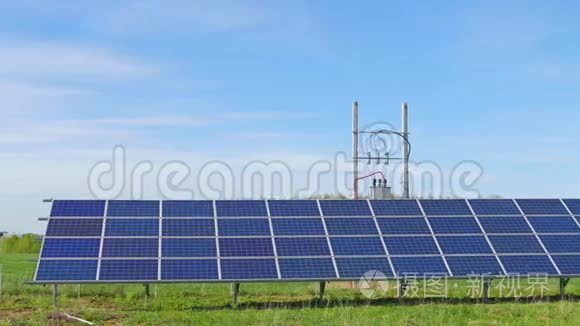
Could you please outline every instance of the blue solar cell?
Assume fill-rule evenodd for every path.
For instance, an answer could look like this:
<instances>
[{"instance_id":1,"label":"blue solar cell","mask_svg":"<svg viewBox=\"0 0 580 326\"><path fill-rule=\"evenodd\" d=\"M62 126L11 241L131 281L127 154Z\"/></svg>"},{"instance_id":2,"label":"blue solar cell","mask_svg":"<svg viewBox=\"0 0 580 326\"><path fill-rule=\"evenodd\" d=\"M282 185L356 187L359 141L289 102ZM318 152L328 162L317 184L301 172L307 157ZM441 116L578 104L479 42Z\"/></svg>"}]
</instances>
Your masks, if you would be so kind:
<instances>
[{"instance_id":1,"label":"blue solar cell","mask_svg":"<svg viewBox=\"0 0 580 326\"><path fill-rule=\"evenodd\" d=\"M250 219L218 219L218 231L220 236L271 236L269 222L267 218L252 218Z\"/></svg>"},{"instance_id":2,"label":"blue solar cell","mask_svg":"<svg viewBox=\"0 0 580 326\"><path fill-rule=\"evenodd\" d=\"M580 233L580 229L571 216L532 216L527 218L528 219L537 233Z\"/></svg>"},{"instance_id":3,"label":"blue solar cell","mask_svg":"<svg viewBox=\"0 0 580 326\"><path fill-rule=\"evenodd\" d=\"M216 242L214 238L172 238L166 239L162 239L162 256L165 257L217 257L216 245Z\"/></svg>"},{"instance_id":4,"label":"blue solar cell","mask_svg":"<svg viewBox=\"0 0 580 326\"><path fill-rule=\"evenodd\" d=\"M506 253L544 253L543 249L540 244L537 240L535 236L531 235L513 235L509 236L497 235L491 235L489 239L497 254Z\"/></svg>"},{"instance_id":5,"label":"blue solar cell","mask_svg":"<svg viewBox=\"0 0 580 326\"><path fill-rule=\"evenodd\" d=\"M272 220L274 235L325 235L324 229L321 218L277 218Z\"/></svg>"},{"instance_id":6,"label":"blue solar cell","mask_svg":"<svg viewBox=\"0 0 580 326\"><path fill-rule=\"evenodd\" d=\"M423 217L419 218L376 218L383 235L388 235L411 234L417 235L420 234L430 234L431 232L428 226Z\"/></svg>"},{"instance_id":7,"label":"blue solar cell","mask_svg":"<svg viewBox=\"0 0 580 326\"><path fill-rule=\"evenodd\" d=\"M87 218L79 219L70 219L50 219L47 226L46 236L101 236L103 219L91 219Z\"/></svg>"},{"instance_id":8,"label":"blue solar cell","mask_svg":"<svg viewBox=\"0 0 580 326\"><path fill-rule=\"evenodd\" d=\"M563 275L580 275L580 255L551 255L554 261Z\"/></svg>"},{"instance_id":9,"label":"blue solar cell","mask_svg":"<svg viewBox=\"0 0 580 326\"><path fill-rule=\"evenodd\" d=\"M278 256L286 257L307 256L331 256L326 238L321 237L315 238L308 238L304 237L302 238L277 238L276 241L277 252Z\"/></svg>"},{"instance_id":10,"label":"blue solar cell","mask_svg":"<svg viewBox=\"0 0 580 326\"><path fill-rule=\"evenodd\" d=\"M422 213L416 200L371 200L370 202L374 212L375 216L421 216Z\"/></svg>"},{"instance_id":11,"label":"blue solar cell","mask_svg":"<svg viewBox=\"0 0 580 326\"><path fill-rule=\"evenodd\" d=\"M108 203L107 217L160 217L159 206L159 201L149 200L110 200Z\"/></svg>"},{"instance_id":12,"label":"blue solar cell","mask_svg":"<svg viewBox=\"0 0 580 326\"><path fill-rule=\"evenodd\" d=\"M564 215L569 214L559 199L519 199L516 200L518 204L522 210L526 215Z\"/></svg>"},{"instance_id":13,"label":"blue solar cell","mask_svg":"<svg viewBox=\"0 0 580 326\"><path fill-rule=\"evenodd\" d=\"M185 200L165 200L162 204L163 217L167 218L180 217L214 217L213 206L213 202L208 200L191 201Z\"/></svg>"},{"instance_id":14,"label":"blue solar cell","mask_svg":"<svg viewBox=\"0 0 580 326\"><path fill-rule=\"evenodd\" d=\"M275 259L220 259L222 279L227 280L261 280L276 279L278 278L277 273Z\"/></svg>"},{"instance_id":15,"label":"blue solar cell","mask_svg":"<svg viewBox=\"0 0 580 326\"><path fill-rule=\"evenodd\" d=\"M495 256L449 256L445 258L454 276L466 276L477 275L481 276L488 275L496 276L503 275L502 269Z\"/></svg>"},{"instance_id":16,"label":"blue solar cell","mask_svg":"<svg viewBox=\"0 0 580 326\"><path fill-rule=\"evenodd\" d=\"M523 217L519 216L504 216L502 217L496 216L492 217L479 217L479 220L482 226L486 233L527 233L533 233L531 229Z\"/></svg>"},{"instance_id":17,"label":"blue solar cell","mask_svg":"<svg viewBox=\"0 0 580 326\"><path fill-rule=\"evenodd\" d=\"M159 242L157 238L130 238L126 239L122 238L109 238L104 240L102 257L158 257L158 250Z\"/></svg>"},{"instance_id":18,"label":"blue solar cell","mask_svg":"<svg viewBox=\"0 0 580 326\"><path fill-rule=\"evenodd\" d=\"M442 257L392 257L391 260L396 273L399 277L403 277L407 275L413 275L419 277L434 275L434 276L443 275L449 275Z\"/></svg>"},{"instance_id":19,"label":"blue solar cell","mask_svg":"<svg viewBox=\"0 0 580 326\"><path fill-rule=\"evenodd\" d=\"M98 279L105 281L129 281L152 280L158 280L158 260L154 259L142 259L120 260L110 260L106 259L101 261L100 275Z\"/></svg>"},{"instance_id":20,"label":"blue solar cell","mask_svg":"<svg viewBox=\"0 0 580 326\"><path fill-rule=\"evenodd\" d=\"M40 260L37 274L36 281L83 281L96 280L97 260Z\"/></svg>"},{"instance_id":21,"label":"blue solar cell","mask_svg":"<svg viewBox=\"0 0 580 326\"><path fill-rule=\"evenodd\" d=\"M350 278L359 279L368 272L375 271L381 272L383 274L387 277L392 277L393 275L390 267L387 258L373 257L368 258L336 258L337 269L341 278ZM367 278L369 283L373 280L381 279L382 277L375 273L370 273L369 277Z\"/></svg>"},{"instance_id":22,"label":"blue solar cell","mask_svg":"<svg viewBox=\"0 0 580 326\"><path fill-rule=\"evenodd\" d=\"M296 258L292 259L287 258L279 260L280 270L282 279L301 279L336 278L336 274L333 263L331 258Z\"/></svg>"},{"instance_id":23,"label":"blue solar cell","mask_svg":"<svg viewBox=\"0 0 580 326\"><path fill-rule=\"evenodd\" d=\"M216 201L217 216L222 217L264 217L268 216L265 201L261 200L223 200L219 201Z\"/></svg>"},{"instance_id":24,"label":"blue solar cell","mask_svg":"<svg viewBox=\"0 0 580 326\"><path fill-rule=\"evenodd\" d=\"M74 258L99 257L100 239L60 239L48 238L44 240L44 243L41 257L46 258Z\"/></svg>"},{"instance_id":25,"label":"blue solar cell","mask_svg":"<svg viewBox=\"0 0 580 326\"><path fill-rule=\"evenodd\" d=\"M162 223L162 228L163 236L215 236L215 223L213 219L164 219Z\"/></svg>"},{"instance_id":26,"label":"blue solar cell","mask_svg":"<svg viewBox=\"0 0 580 326\"><path fill-rule=\"evenodd\" d=\"M541 255L525 256L521 256L500 256L500 259L508 274L520 275L537 274L557 275L557 272L553 266L548 256Z\"/></svg>"},{"instance_id":27,"label":"blue solar cell","mask_svg":"<svg viewBox=\"0 0 580 326\"><path fill-rule=\"evenodd\" d=\"M444 254L492 254L493 252L491 248L487 242L484 236L437 236L438 242Z\"/></svg>"},{"instance_id":28,"label":"blue solar cell","mask_svg":"<svg viewBox=\"0 0 580 326\"><path fill-rule=\"evenodd\" d=\"M269 256L273 257L274 253L271 238L221 238L219 241L220 257L254 257Z\"/></svg>"},{"instance_id":29,"label":"blue solar cell","mask_svg":"<svg viewBox=\"0 0 580 326\"><path fill-rule=\"evenodd\" d=\"M390 255L412 255L435 254L440 254L434 241L433 237L427 236L416 236L412 237L384 237L385 244Z\"/></svg>"},{"instance_id":30,"label":"blue solar cell","mask_svg":"<svg viewBox=\"0 0 580 326\"><path fill-rule=\"evenodd\" d=\"M453 199L451 200L420 200L420 203L426 215L433 216L447 216L468 215L472 215L472 213L467 205L465 200Z\"/></svg>"},{"instance_id":31,"label":"blue solar cell","mask_svg":"<svg viewBox=\"0 0 580 326\"><path fill-rule=\"evenodd\" d=\"M161 262L161 280L218 280L218 263L216 259L211 259L181 260L183 259L173 260L163 259Z\"/></svg>"},{"instance_id":32,"label":"blue solar cell","mask_svg":"<svg viewBox=\"0 0 580 326\"><path fill-rule=\"evenodd\" d=\"M107 219L106 225L105 236L159 236L159 219Z\"/></svg>"},{"instance_id":33,"label":"blue solar cell","mask_svg":"<svg viewBox=\"0 0 580 326\"><path fill-rule=\"evenodd\" d=\"M564 202L572 214L576 215L580 215L580 199L564 199Z\"/></svg>"},{"instance_id":34,"label":"blue solar cell","mask_svg":"<svg viewBox=\"0 0 580 326\"><path fill-rule=\"evenodd\" d=\"M314 200L269 200L268 203L271 216L276 217L303 217L320 216L317 202Z\"/></svg>"},{"instance_id":35,"label":"blue solar cell","mask_svg":"<svg viewBox=\"0 0 580 326\"><path fill-rule=\"evenodd\" d=\"M540 235L540 238L546 249L549 253L580 253L580 235Z\"/></svg>"},{"instance_id":36,"label":"blue solar cell","mask_svg":"<svg viewBox=\"0 0 580 326\"><path fill-rule=\"evenodd\" d=\"M378 233L376 225L373 218L326 218L325 221L329 236L330 235L377 235Z\"/></svg>"},{"instance_id":37,"label":"blue solar cell","mask_svg":"<svg viewBox=\"0 0 580 326\"><path fill-rule=\"evenodd\" d=\"M385 256L386 254L380 238L378 237L330 237L333 252L335 256L367 256L380 255Z\"/></svg>"},{"instance_id":38,"label":"blue solar cell","mask_svg":"<svg viewBox=\"0 0 580 326\"><path fill-rule=\"evenodd\" d=\"M482 232L474 217L428 217L429 221L434 233L437 234L481 234Z\"/></svg>"},{"instance_id":39,"label":"blue solar cell","mask_svg":"<svg viewBox=\"0 0 580 326\"><path fill-rule=\"evenodd\" d=\"M324 216L341 216L345 217L364 216L372 216L368 204L366 200L320 200L319 203Z\"/></svg>"},{"instance_id":40,"label":"blue solar cell","mask_svg":"<svg viewBox=\"0 0 580 326\"><path fill-rule=\"evenodd\" d=\"M521 214L517 207L512 200L508 199L470 199L469 202L473 210L476 215L519 215Z\"/></svg>"},{"instance_id":41,"label":"blue solar cell","mask_svg":"<svg viewBox=\"0 0 580 326\"><path fill-rule=\"evenodd\" d=\"M51 217L101 217L104 215L105 201L103 200L55 200L52 204Z\"/></svg>"}]
</instances>

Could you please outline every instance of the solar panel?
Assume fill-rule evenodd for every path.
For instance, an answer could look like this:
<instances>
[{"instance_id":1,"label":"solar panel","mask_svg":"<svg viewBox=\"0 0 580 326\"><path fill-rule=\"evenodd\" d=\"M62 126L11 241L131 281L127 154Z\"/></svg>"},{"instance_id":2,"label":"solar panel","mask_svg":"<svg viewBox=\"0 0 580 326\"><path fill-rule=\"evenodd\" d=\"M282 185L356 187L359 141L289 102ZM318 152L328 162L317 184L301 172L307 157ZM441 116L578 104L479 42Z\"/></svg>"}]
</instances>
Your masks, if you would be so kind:
<instances>
[{"instance_id":1,"label":"solar panel","mask_svg":"<svg viewBox=\"0 0 580 326\"><path fill-rule=\"evenodd\" d=\"M96 236L101 236L102 230L103 219L92 219L85 218L81 219L49 219L46 236L77 236L81 237Z\"/></svg>"},{"instance_id":2,"label":"solar panel","mask_svg":"<svg viewBox=\"0 0 580 326\"><path fill-rule=\"evenodd\" d=\"M455 275L477 276L488 275L502 275L503 273L500 265L495 256L450 256L445 258L454 276Z\"/></svg>"},{"instance_id":3,"label":"solar panel","mask_svg":"<svg viewBox=\"0 0 580 326\"><path fill-rule=\"evenodd\" d=\"M538 241L535 236L529 235L511 235L507 236L499 235L491 235L489 239L495 250L498 254L505 253L544 253L543 249Z\"/></svg>"},{"instance_id":4,"label":"solar panel","mask_svg":"<svg viewBox=\"0 0 580 326\"><path fill-rule=\"evenodd\" d=\"M170 238L162 240L162 257L186 257L190 258L197 257L217 257L216 244L215 240L212 238Z\"/></svg>"},{"instance_id":5,"label":"solar panel","mask_svg":"<svg viewBox=\"0 0 580 326\"><path fill-rule=\"evenodd\" d=\"M158 257L158 244L159 242L157 238L105 238L103 244L103 248L102 257Z\"/></svg>"},{"instance_id":6,"label":"solar panel","mask_svg":"<svg viewBox=\"0 0 580 326\"><path fill-rule=\"evenodd\" d=\"M474 217L429 217L429 222L435 234L468 234L481 233L481 230Z\"/></svg>"},{"instance_id":7,"label":"solar panel","mask_svg":"<svg viewBox=\"0 0 580 326\"><path fill-rule=\"evenodd\" d=\"M153 280L158 280L158 260L150 259L137 259L125 260L117 259L113 260L109 259L103 259L101 263L99 279L105 281L130 281Z\"/></svg>"},{"instance_id":8,"label":"solar panel","mask_svg":"<svg viewBox=\"0 0 580 326\"><path fill-rule=\"evenodd\" d=\"M112 200L108 202L107 217L159 217L160 214L159 209L159 201L147 200L148 201L130 200Z\"/></svg>"},{"instance_id":9,"label":"solar panel","mask_svg":"<svg viewBox=\"0 0 580 326\"><path fill-rule=\"evenodd\" d=\"M333 250L334 256L371 256L375 255L380 256L385 256L386 254L380 238L378 237L331 237L331 243Z\"/></svg>"},{"instance_id":10,"label":"solar panel","mask_svg":"<svg viewBox=\"0 0 580 326\"><path fill-rule=\"evenodd\" d=\"M371 200L370 202L372 206L374 214L377 216L421 216L422 213L418 205L416 200Z\"/></svg>"},{"instance_id":11,"label":"solar panel","mask_svg":"<svg viewBox=\"0 0 580 326\"><path fill-rule=\"evenodd\" d=\"M218 230L220 236L270 236L270 228L268 219L264 218L257 219L254 218L250 219L218 219Z\"/></svg>"},{"instance_id":12,"label":"solar panel","mask_svg":"<svg viewBox=\"0 0 580 326\"><path fill-rule=\"evenodd\" d=\"M272 219L273 233L278 236L285 236L308 235L318 235L322 236L325 235L324 227L321 218L275 218L277 219Z\"/></svg>"},{"instance_id":13,"label":"solar panel","mask_svg":"<svg viewBox=\"0 0 580 326\"><path fill-rule=\"evenodd\" d=\"M430 232L428 225L423 217L419 218L394 218L390 217L388 218L377 218L378 223L382 234L385 235L398 235L407 234L414 235L425 234L429 234Z\"/></svg>"},{"instance_id":14,"label":"solar panel","mask_svg":"<svg viewBox=\"0 0 580 326\"><path fill-rule=\"evenodd\" d=\"M174 200L167 200L163 202L163 217L167 218L180 217L214 217L213 206L213 201L196 201Z\"/></svg>"},{"instance_id":15,"label":"solar panel","mask_svg":"<svg viewBox=\"0 0 580 326\"><path fill-rule=\"evenodd\" d=\"M554 261L563 275L580 275L580 255L551 255Z\"/></svg>"},{"instance_id":16,"label":"solar panel","mask_svg":"<svg viewBox=\"0 0 580 326\"><path fill-rule=\"evenodd\" d=\"M379 258L377 257L353 258L339 258L336 258L337 268L340 276L344 278L359 278L369 271L378 271L388 277L392 277L393 275L388 261L386 257ZM368 281L375 281L380 279L379 275L373 273Z\"/></svg>"},{"instance_id":17,"label":"solar panel","mask_svg":"<svg viewBox=\"0 0 580 326\"><path fill-rule=\"evenodd\" d=\"M419 236L407 237L401 236L399 237L383 237L388 250L391 255L417 255L440 254L432 236Z\"/></svg>"},{"instance_id":18,"label":"solar panel","mask_svg":"<svg viewBox=\"0 0 580 326\"><path fill-rule=\"evenodd\" d=\"M271 216L276 217L307 217L320 216L318 205L316 200L269 200L268 203Z\"/></svg>"},{"instance_id":19,"label":"solar panel","mask_svg":"<svg viewBox=\"0 0 580 326\"><path fill-rule=\"evenodd\" d=\"M397 275L401 277L422 277L444 275L449 275L442 257L393 257L392 260L393 266Z\"/></svg>"},{"instance_id":20,"label":"solar panel","mask_svg":"<svg viewBox=\"0 0 580 326\"><path fill-rule=\"evenodd\" d=\"M539 274L554 275L558 274L556 270L548 257L544 255L516 255L512 256L500 256L500 259L508 274L526 275L531 274Z\"/></svg>"},{"instance_id":21,"label":"solar panel","mask_svg":"<svg viewBox=\"0 0 580 326\"><path fill-rule=\"evenodd\" d=\"M330 235L377 235L378 233L376 225L372 218L326 218L325 221L329 236Z\"/></svg>"},{"instance_id":22,"label":"solar panel","mask_svg":"<svg viewBox=\"0 0 580 326\"><path fill-rule=\"evenodd\" d=\"M159 236L159 219L108 219L106 224L105 235L108 236Z\"/></svg>"},{"instance_id":23,"label":"solar panel","mask_svg":"<svg viewBox=\"0 0 580 326\"><path fill-rule=\"evenodd\" d=\"M508 199L470 199L469 203L473 210L476 215L519 215L521 214L517 207L512 200Z\"/></svg>"},{"instance_id":24,"label":"solar panel","mask_svg":"<svg viewBox=\"0 0 580 326\"><path fill-rule=\"evenodd\" d=\"M217 259L163 259L161 262L161 280L218 280L218 263Z\"/></svg>"},{"instance_id":25,"label":"solar panel","mask_svg":"<svg viewBox=\"0 0 580 326\"><path fill-rule=\"evenodd\" d=\"M473 274L499 276L508 273L530 274L545 273L552 276L580 275L580 227L573 215L580 213L580 200L535 199L531 200L477 199L473 200L395 200L389 201L345 200L295 200L188 201L58 200L53 202L35 278L37 283L80 282L125 282L188 281L192 282L274 280L351 280L360 278L368 270L377 270L390 277L445 275L464 277Z\"/></svg>"},{"instance_id":26,"label":"solar panel","mask_svg":"<svg viewBox=\"0 0 580 326\"><path fill-rule=\"evenodd\" d=\"M537 233L580 233L580 229L571 216L529 216L528 219Z\"/></svg>"},{"instance_id":27,"label":"solar panel","mask_svg":"<svg viewBox=\"0 0 580 326\"><path fill-rule=\"evenodd\" d=\"M492 254L493 252L486 239L482 236L438 236L437 239L440 246L444 254Z\"/></svg>"},{"instance_id":28,"label":"solar panel","mask_svg":"<svg viewBox=\"0 0 580 326\"><path fill-rule=\"evenodd\" d=\"M335 278L337 277L331 258L287 258L279 260L281 276L285 279L302 279Z\"/></svg>"},{"instance_id":29,"label":"solar panel","mask_svg":"<svg viewBox=\"0 0 580 326\"><path fill-rule=\"evenodd\" d=\"M222 279L227 280L270 280L278 278L275 259L221 259L220 262L221 267Z\"/></svg>"},{"instance_id":30,"label":"solar panel","mask_svg":"<svg viewBox=\"0 0 580 326\"><path fill-rule=\"evenodd\" d=\"M162 225L162 236L215 236L215 223L213 219L164 219Z\"/></svg>"},{"instance_id":31,"label":"solar panel","mask_svg":"<svg viewBox=\"0 0 580 326\"><path fill-rule=\"evenodd\" d=\"M420 200L420 203L426 215L433 216L441 216L472 215L471 211L464 200Z\"/></svg>"},{"instance_id":32,"label":"solar panel","mask_svg":"<svg viewBox=\"0 0 580 326\"><path fill-rule=\"evenodd\" d=\"M104 214L105 204L105 200L54 200L52 206L51 217L102 217Z\"/></svg>"},{"instance_id":33,"label":"solar panel","mask_svg":"<svg viewBox=\"0 0 580 326\"><path fill-rule=\"evenodd\" d=\"M572 214L576 215L580 215L580 199L563 199L564 202Z\"/></svg>"},{"instance_id":34,"label":"solar panel","mask_svg":"<svg viewBox=\"0 0 580 326\"><path fill-rule=\"evenodd\" d=\"M319 201L323 216L340 216L345 217L368 216L372 216L370 209L366 200L323 200Z\"/></svg>"},{"instance_id":35,"label":"solar panel","mask_svg":"<svg viewBox=\"0 0 580 326\"><path fill-rule=\"evenodd\" d=\"M518 199L516 201L522 210L524 214L529 215L564 215L569 214L559 199Z\"/></svg>"},{"instance_id":36,"label":"solar panel","mask_svg":"<svg viewBox=\"0 0 580 326\"><path fill-rule=\"evenodd\" d=\"M261 200L227 200L223 201L216 201L216 208L218 217L263 217L268 216L265 201Z\"/></svg>"}]
</instances>

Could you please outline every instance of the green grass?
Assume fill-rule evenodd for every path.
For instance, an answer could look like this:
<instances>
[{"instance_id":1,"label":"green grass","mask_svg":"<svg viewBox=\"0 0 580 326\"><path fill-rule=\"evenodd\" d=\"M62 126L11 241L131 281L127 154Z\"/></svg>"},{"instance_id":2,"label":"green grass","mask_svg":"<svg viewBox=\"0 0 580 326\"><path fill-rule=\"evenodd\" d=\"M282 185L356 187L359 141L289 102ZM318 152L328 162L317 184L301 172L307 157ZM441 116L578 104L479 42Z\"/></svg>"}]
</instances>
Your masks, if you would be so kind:
<instances>
[{"instance_id":1,"label":"green grass","mask_svg":"<svg viewBox=\"0 0 580 326\"><path fill-rule=\"evenodd\" d=\"M242 284L239 305L232 305L229 285L203 284L165 285L151 286L152 296L146 301L142 285L82 285L79 297L76 285L60 286L59 310L100 324L111 325L143 324L156 325L192 324L213 325L223 324L282 325L322 324L359 325L391 324L400 325L447 324L470 325L489 325L502 324L525 325L535 324L542 325L577 324L580 319L580 303L576 302L580 294L580 282L574 280L567 286L568 301L559 301L554 298L558 291L557 284L554 280L549 283L551 297L540 299L537 290L531 298L526 294L517 301L512 298L496 299L488 304L481 304L478 300L465 298L468 288L466 282L450 283L449 299L405 299L402 303L394 297L394 290L389 291L385 298L370 300L363 297L357 289L347 289L331 284L323 301L317 301L315 283L278 283ZM34 272L36 255L24 254L0 254L0 263L3 267L3 285L0 300L0 325L63 324L63 320L54 317L51 299L51 288L38 285L28 285L24 282L31 280ZM498 297L498 289L493 287L492 296ZM521 284L522 292L527 285Z\"/></svg>"}]
</instances>

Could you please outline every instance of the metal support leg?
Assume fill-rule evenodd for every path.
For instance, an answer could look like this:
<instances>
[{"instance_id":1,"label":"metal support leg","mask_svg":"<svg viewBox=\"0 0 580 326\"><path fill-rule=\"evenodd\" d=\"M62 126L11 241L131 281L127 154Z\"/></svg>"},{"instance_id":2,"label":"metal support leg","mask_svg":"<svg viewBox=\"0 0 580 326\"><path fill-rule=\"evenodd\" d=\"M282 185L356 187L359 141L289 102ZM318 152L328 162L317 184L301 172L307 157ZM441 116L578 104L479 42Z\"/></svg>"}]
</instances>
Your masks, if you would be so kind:
<instances>
[{"instance_id":1,"label":"metal support leg","mask_svg":"<svg viewBox=\"0 0 580 326\"><path fill-rule=\"evenodd\" d=\"M559 285L560 293L560 299L563 300L564 300L565 296L565 288L567 285L570 279L568 278L561 278L559 279L560 287Z\"/></svg>"},{"instance_id":2,"label":"metal support leg","mask_svg":"<svg viewBox=\"0 0 580 326\"><path fill-rule=\"evenodd\" d=\"M492 284L492 280L490 279L483 279L482 282L483 282L482 291L482 302L485 303L489 302L489 298L490 290Z\"/></svg>"},{"instance_id":3,"label":"metal support leg","mask_svg":"<svg viewBox=\"0 0 580 326\"><path fill-rule=\"evenodd\" d=\"M239 292L240 287L240 283L232 283L231 291L232 295L233 303L236 304L237 304Z\"/></svg>"},{"instance_id":4,"label":"metal support leg","mask_svg":"<svg viewBox=\"0 0 580 326\"><path fill-rule=\"evenodd\" d=\"M146 302L148 301L150 294L150 288L149 284L144 284L145 290L145 298Z\"/></svg>"},{"instance_id":5,"label":"metal support leg","mask_svg":"<svg viewBox=\"0 0 580 326\"><path fill-rule=\"evenodd\" d=\"M319 285L319 300L322 301L323 299L324 294L326 285L326 282L320 282Z\"/></svg>"},{"instance_id":6,"label":"metal support leg","mask_svg":"<svg viewBox=\"0 0 580 326\"><path fill-rule=\"evenodd\" d=\"M58 297L58 286L57 284L53 284L52 295L52 299L54 308L57 308L58 304L57 295Z\"/></svg>"},{"instance_id":7,"label":"metal support leg","mask_svg":"<svg viewBox=\"0 0 580 326\"><path fill-rule=\"evenodd\" d=\"M408 287L408 283L404 282L400 282L398 288L398 292L397 294L400 299L402 299L406 292Z\"/></svg>"}]
</instances>

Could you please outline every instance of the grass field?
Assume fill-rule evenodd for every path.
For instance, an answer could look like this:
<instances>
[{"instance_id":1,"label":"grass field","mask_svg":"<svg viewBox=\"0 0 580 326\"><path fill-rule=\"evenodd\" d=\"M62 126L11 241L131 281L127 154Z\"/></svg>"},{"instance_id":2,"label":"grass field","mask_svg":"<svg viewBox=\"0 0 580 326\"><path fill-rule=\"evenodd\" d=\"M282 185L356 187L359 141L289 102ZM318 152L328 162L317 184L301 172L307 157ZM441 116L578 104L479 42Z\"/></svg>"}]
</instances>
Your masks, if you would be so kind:
<instances>
[{"instance_id":1,"label":"grass field","mask_svg":"<svg viewBox=\"0 0 580 326\"><path fill-rule=\"evenodd\" d=\"M511 298L497 299L484 305L478 300L465 298L468 289L465 282L450 283L449 299L406 299L402 302L395 298L394 290L389 292L385 298L368 300L356 289L341 288L331 284L323 301L317 301L316 284L310 283L242 284L239 304L232 305L229 285L166 285L152 286L150 299L145 300L143 285L83 285L80 289L80 296L76 285L61 286L58 310L100 324L111 325L142 324L159 325L191 324L286 325L317 324L368 325L384 324L411 325L435 324L484 325L506 324L523 325L537 324L541 325L578 324L580 320L580 281L572 280L567 288L567 301L557 301L558 286L554 280L549 283L548 297L540 298L537 290L534 297L527 297L527 293L518 300ZM3 269L3 283L0 301L0 325L59 324L67 323L56 316L51 300L51 287L24 284L31 280L34 272L36 255L24 254L0 254L0 263ZM498 289L492 286L492 297L497 295ZM527 285L522 284L522 292Z\"/></svg>"}]
</instances>

